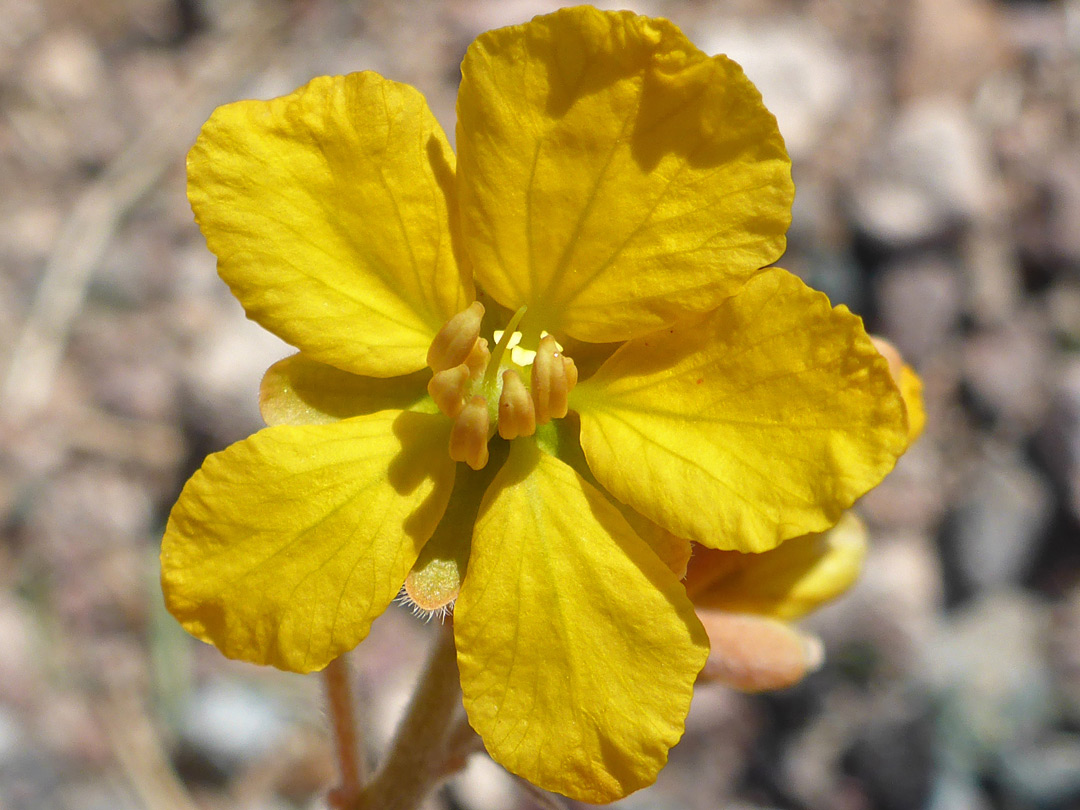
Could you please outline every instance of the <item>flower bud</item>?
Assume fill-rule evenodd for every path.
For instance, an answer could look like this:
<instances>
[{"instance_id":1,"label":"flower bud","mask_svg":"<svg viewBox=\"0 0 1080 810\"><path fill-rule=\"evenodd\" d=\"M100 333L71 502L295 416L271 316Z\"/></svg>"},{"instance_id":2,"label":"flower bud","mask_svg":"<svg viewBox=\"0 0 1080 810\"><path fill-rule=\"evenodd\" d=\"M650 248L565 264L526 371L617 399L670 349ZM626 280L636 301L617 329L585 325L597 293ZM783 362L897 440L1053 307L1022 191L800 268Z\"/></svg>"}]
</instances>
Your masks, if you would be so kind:
<instances>
[{"instance_id":1,"label":"flower bud","mask_svg":"<svg viewBox=\"0 0 1080 810\"><path fill-rule=\"evenodd\" d=\"M698 608L697 613L709 637L711 650L706 664L699 676L700 681L721 683L741 691L752 692L786 688L795 684L822 665L825 651L819 639L801 632L788 624L768 617L702 609Z\"/></svg>"}]
</instances>

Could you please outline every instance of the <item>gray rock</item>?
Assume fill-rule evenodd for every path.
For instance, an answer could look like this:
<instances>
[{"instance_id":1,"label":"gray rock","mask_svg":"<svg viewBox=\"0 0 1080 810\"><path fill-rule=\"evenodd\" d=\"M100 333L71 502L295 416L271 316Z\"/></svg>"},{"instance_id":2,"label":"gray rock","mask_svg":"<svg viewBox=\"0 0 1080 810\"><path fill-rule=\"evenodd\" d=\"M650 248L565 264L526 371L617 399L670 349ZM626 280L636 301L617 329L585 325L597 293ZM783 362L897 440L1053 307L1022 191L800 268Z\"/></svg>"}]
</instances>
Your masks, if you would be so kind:
<instances>
[{"instance_id":1,"label":"gray rock","mask_svg":"<svg viewBox=\"0 0 1080 810\"><path fill-rule=\"evenodd\" d=\"M196 752L206 757L216 766L226 772L265 753L281 741L287 729L282 713L271 698L237 682L217 681L207 685L193 695L181 718L180 733L182 741Z\"/></svg>"},{"instance_id":2,"label":"gray rock","mask_svg":"<svg viewBox=\"0 0 1080 810\"><path fill-rule=\"evenodd\" d=\"M810 156L828 134L830 127L842 113L854 90L855 75L849 54L842 50L825 29L804 18L788 17L749 23L744 20L712 20L691 35L705 53L722 53L739 63L761 92L766 105L776 117L789 152L796 161Z\"/></svg>"},{"instance_id":3,"label":"gray rock","mask_svg":"<svg viewBox=\"0 0 1080 810\"><path fill-rule=\"evenodd\" d=\"M872 806L884 810L923 810L932 791L934 779L933 720L926 696L917 692L887 700L876 700L872 711L849 744L844 760L846 770L859 781Z\"/></svg>"},{"instance_id":4,"label":"gray rock","mask_svg":"<svg viewBox=\"0 0 1080 810\"><path fill-rule=\"evenodd\" d=\"M1013 799L1013 806L1051 809L1067 807L1080 800L1080 734L1055 734L1048 738L1009 752L1002 756L1000 771L1006 793Z\"/></svg>"},{"instance_id":5,"label":"gray rock","mask_svg":"<svg viewBox=\"0 0 1080 810\"><path fill-rule=\"evenodd\" d=\"M973 775L963 775L952 773L943 773L936 779L926 806L926 810L991 810L991 803L979 787Z\"/></svg>"},{"instance_id":6,"label":"gray rock","mask_svg":"<svg viewBox=\"0 0 1080 810\"><path fill-rule=\"evenodd\" d=\"M1068 495L1069 505L1074 515L1080 518L1080 357L1071 357L1063 359L1056 375L1056 382L1047 418L1037 438L1040 449L1052 475Z\"/></svg>"},{"instance_id":7,"label":"gray rock","mask_svg":"<svg viewBox=\"0 0 1080 810\"><path fill-rule=\"evenodd\" d=\"M1041 475L1014 456L992 458L978 470L966 490L968 496L960 505L954 517L950 552L964 585L977 590L994 588L1011 583L1019 583L1029 571L1039 551L1039 542L1050 521L1053 501L1050 485Z\"/></svg>"},{"instance_id":8,"label":"gray rock","mask_svg":"<svg viewBox=\"0 0 1080 810\"><path fill-rule=\"evenodd\" d=\"M1052 352L1047 332L1045 318L1041 313L1030 309L1014 313L1010 319L998 327L981 331L968 339L963 346L963 375L980 408L991 418L999 422L1011 434L1033 432L1042 422L1047 411L1052 375L1050 367Z\"/></svg>"},{"instance_id":9,"label":"gray rock","mask_svg":"<svg viewBox=\"0 0 1080 810\"><path fill-rule=\"evenodd\" d=\"M473 756L468 759L465 769L454 776L448 783L448 788L458 802L472 810L502 810L502 808L514 807L521 790L509 773L486 756Z\"/></svg>"},{"instance_id":10,"label":"gray rock","mask_svg":"<svg viewBox=\"0 0 1080 810\"><path fill-rule=\"evenodd\" d=\"M234 301L202 313L202 329L195 335L192 350L184 365L184 390L195 418L217 448L244 437L263 427L258 408L259 384L267 368L276 361L295 353L295 349L251 321L245 320L238 304Z\"/></svg>"},{"instance_id":11,"label":"gray rock","mask_svg":"<svg viewBox=\"0 0 1080 810\"><path fill-rule=\"evenodd\" d=\"M65 785L57 805L65 810L139 810L140 805L132 795L130 789L126 790L124 785L97 782L90 780L81 781Z\"/></svg>"},{"instance_id":12,"label":"gray rock","mask_svg":"<svg viewBox=\"0 0 1080 810\"><path fill-rule=\"evenodd\" d=\"M1064 262L1075 268L1080 266L1080 160L1075 153L1075 148L1071 148L1052 162L1048 176L1050 185L1049 228L1049 246L1053 260Z\"/></svg>"},{"instance_id":13,"label":"gray rock","mask_svg":"<svg viewBox=\"0 0 1080 810\"><path fill-rule=\"evenodd\" d=\"M1003 589L986 594L944 623L931 653L928 672L937 691L939 706L939 740L944 766L961 773L989 772L995 768L1003 755L1040 738L1055 715L1049 670L1045 657L1049 623L1049 605L1020 591Z\"/></svg>"},{"instance_id":14,"label":"gray rock","mask_svg":"<svg viewBox=\"0 0 1080 810\"><path fill-rule=\"evenodd\" d=\"M920 533L899 532L873 538L861 576L850 590L839 599L827 604L803 620L802 627L822 638L827 650L826 661L830 660L836 651L858 645L873 650L878 668L897 677L918 680L924 677L928 648L936 633L938 613L943 600L940 562L930 539Z\"/></svg>"},{"instance_id":15,"label":"gray rock","mask_svg":"<svg viewBox=\"0 0 1080 810\"><path fill-rule=\"evenodd\" d=\"M1065 281L1054 285L1047 293L1047 311L1056 337L1068 345L1080 347L1080 279L1071 282Z\"/></svg>"},{"instance_id":16,"label":"gray rock","mask_svg":"<svg viewBox=\"0 0 1080 810\"><path fill-rule=\"evenodd\" d=\"M876 291L882 314L883 332L897 347L907 362L917 365L930 354L938 350L948 339L960 322L964 301L963 278L959 267L937 257L896 262L884 267L876 282Z\"/></svg>"},{"instance_id":17,"label":"gray rock","mask_svg":"<svg viewBox=\"0 0 1080 810\"><path fill-rule=\"evenodd\" d=\"M901 111L877 150L869 158L864 176L854 187L852 212L858 226L866 233L884 243L896 246L920 242L940 235L949 229L987 215L993 208L994 187L988 146L984 135L961 105L944 102L915 102Z\"/></svg>"},{"instance_id":18,"label":"gray rock","mask_svg":"<svg viewBox=\"0 0 1080 810\"><path fill-rule=\"evenodd\" d=\"M62 765L53 757L21 735L19 745L0 761L0 805L6 810L35 810L57 806L57 794L63 783Z\"/></svg>"},{"instance_id":19,"label":"gray rock","mask_svg":"<svg viewBox=\"0 0 1080 810\"><path fill-rule=\"evenodd\" d=\"M1080 724L1080 584L1076 584L1062 602L1055 606L1051 638L1050 653L1054 682L1064 717L1073 724Z\"/></svg>"},{"instance_id":20,"label":"gray rock","mask_svg":"<svg viewBox=\"0 0 1080 810\"><path fill-rule=\"evenodd\" d=\"M12 712L0 704L0 771L2 771L4 764L13 758L25 743L23 730L21 724Z\"/></svg>"}]
</instances>

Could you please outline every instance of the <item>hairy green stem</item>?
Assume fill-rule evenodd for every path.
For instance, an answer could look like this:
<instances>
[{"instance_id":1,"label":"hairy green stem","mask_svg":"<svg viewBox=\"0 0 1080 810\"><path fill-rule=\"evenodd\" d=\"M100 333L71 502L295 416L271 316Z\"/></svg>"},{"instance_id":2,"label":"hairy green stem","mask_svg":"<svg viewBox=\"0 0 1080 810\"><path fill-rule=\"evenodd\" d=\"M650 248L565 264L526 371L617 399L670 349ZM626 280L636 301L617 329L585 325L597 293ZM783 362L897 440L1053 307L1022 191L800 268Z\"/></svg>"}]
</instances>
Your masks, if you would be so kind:
<instances>
[{"instance_id":1,"label":"hairy green stem","mask_svg":"<svg viewBox=\"0 0 1080 810\"><path fill-rule=\"evenodd\" d=\"M364 787L349 808L353 810L415 810L427 795L453 770L461 767L462 763L454 762L456 753L448 750L448 734L461 710L462 703L452 622L441 625L426 667L386 757L369 784Z\"/></svg>"}]
</instances>

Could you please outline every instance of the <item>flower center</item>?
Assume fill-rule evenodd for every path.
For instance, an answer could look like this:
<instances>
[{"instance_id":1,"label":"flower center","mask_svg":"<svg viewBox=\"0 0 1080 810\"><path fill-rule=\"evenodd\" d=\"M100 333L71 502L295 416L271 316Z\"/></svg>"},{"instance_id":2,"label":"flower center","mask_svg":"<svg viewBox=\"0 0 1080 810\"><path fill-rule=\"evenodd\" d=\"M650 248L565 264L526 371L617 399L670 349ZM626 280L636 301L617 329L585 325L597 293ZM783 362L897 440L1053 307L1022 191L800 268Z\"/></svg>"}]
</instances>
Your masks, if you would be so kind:
<instances>
[{"instance_id":1,"label":"flower center","mask_svg":"<svg viewBox=\"0 0 1080 810\"><path fill-rule=\"evenodd\" d=\"M440 411L453 420L448 451L453 460L466 462L474 471L483 468L488 460L488 441L496 433L505 440L534 434L537 426L567 415L569 394L577 381L577 368L551 335L543 334L535 351L520 346L521 333L515 331L525 312L525 306L518 310L503 330L493 332L496 348L491 352L487 339L479 337L485 309L481 303L475 302L452 318L438 332L428 351L427 362L434 373L427 389Z\"/></svg>"}]
</instances>

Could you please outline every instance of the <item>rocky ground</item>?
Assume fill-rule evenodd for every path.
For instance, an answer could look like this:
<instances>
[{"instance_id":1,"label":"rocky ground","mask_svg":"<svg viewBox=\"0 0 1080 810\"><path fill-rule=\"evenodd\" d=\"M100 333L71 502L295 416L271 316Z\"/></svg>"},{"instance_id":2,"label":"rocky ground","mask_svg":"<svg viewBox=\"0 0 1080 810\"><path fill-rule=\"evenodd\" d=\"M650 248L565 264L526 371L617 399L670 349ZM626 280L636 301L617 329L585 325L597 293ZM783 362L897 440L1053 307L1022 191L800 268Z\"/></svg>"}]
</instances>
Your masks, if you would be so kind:
<instances>
[{"instance_id":1,"label":"rocky ground","mask_svg":"<svg viewBox=\"0 0 1080 810\"><path fill-rule=\"evenodd\" d=\"M854 309L898 346L924 378L929 420L926 434L882 487L859 505L875 536L865 576L852 593L807 622L826 642L828 664L795 690L753 698L710 687L699 692L682 742L657 786L625 800L625 808L807 808L811 810L1037 810L1080 807L1080 3L977 0L642 0L624 5L676 20L701 48L739 60L778 116L793 158L798 194L785 266ZM185 636L163 609L155 560L165 517L182 484L204 455L259 429L255 390L263 369L290 349L249 322L218 278L184 197L184 153L215 104L284 93L320 74L370 68L419 87L451 133L459 59L476 33L553 9L541 0L386 2L208 0L0 0L0 678L0 810L320 807L334 767L322 717L320 681L232 663ZM370 737L385 742L431 629L394 609L354 656ZM536 806L539 800L481 757L429 806L481 810Z\"/></svg>"}]
</instances>

